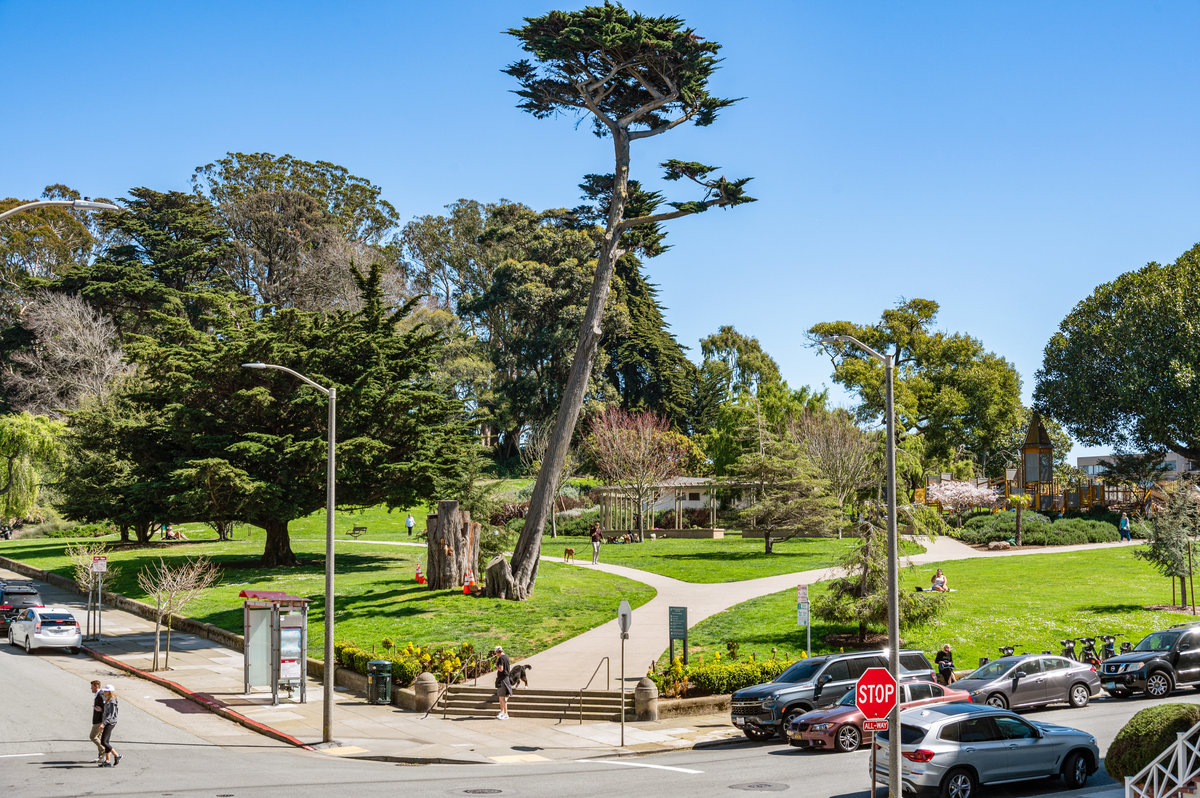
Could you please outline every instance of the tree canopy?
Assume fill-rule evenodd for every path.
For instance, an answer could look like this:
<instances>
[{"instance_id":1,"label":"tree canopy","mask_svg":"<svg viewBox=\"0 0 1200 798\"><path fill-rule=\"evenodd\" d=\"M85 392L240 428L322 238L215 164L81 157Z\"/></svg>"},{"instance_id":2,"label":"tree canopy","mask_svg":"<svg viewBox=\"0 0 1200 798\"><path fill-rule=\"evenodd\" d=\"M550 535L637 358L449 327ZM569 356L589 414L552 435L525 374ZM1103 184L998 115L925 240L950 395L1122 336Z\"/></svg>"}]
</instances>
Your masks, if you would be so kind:
<instances>
[{"instance_id":1,"label":"tree canopy","mask_svg":"<svg viewBox=\"0 0 1200 798\"><path fill-rule=\"evenodd\" d=\"M1045 348L1043 364L1036 377L1035 403L1041 411L1060 420L1081 444L1132 450L1173 450L1193 460L1200 460L1200 245L1196 245L1168 266L1152 263L1099 286L1067 315Z\"/></svg>"}]
</instances>

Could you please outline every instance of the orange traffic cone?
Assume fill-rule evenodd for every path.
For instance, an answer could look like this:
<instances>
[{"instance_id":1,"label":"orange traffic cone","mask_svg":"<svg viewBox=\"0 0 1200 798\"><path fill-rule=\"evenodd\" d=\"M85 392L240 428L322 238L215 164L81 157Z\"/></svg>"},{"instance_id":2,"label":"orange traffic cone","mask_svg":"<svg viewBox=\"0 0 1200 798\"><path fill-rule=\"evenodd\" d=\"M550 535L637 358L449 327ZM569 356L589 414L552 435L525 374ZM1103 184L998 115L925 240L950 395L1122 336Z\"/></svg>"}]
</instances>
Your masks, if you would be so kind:
<instances>
[{"instance_id":1,"label":"orange traffic cone","mask_svg":"<svg viewBox=\"0 0 1200 798\"><path fill-rule=\"evenodd\" d=\"M464 577L463 592L464 595L470 595L475 584L475 580L471 571L468 571Z\"/></svg>"},{"instance_id":2,"label":"orange traffic cone","mask_svg":"<svg viewBox=\"0 0 1200 798\"><path fill-rule=\"evenodd\" d=\"M416 583L421 584L426 584L427 582L426 578L423 574L419 561L416 565L416 574L415 579Z\"/></svg>"}]
</instances>

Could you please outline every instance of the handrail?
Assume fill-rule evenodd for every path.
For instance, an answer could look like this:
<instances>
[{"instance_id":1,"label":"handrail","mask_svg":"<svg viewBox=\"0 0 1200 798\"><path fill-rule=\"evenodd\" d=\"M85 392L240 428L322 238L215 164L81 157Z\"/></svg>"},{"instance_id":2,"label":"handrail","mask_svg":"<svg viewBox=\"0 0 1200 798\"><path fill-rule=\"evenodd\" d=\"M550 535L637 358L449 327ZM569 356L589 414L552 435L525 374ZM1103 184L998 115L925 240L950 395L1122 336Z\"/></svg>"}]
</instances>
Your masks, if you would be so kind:
<instances>
[{"instance_id":1,"label":"handrail","mask_svg":"<svg viewBox=\"0 0 1200 798\"><path fill-rule=\"evenodd\" d=\"M465 676L465 669L471 665L478 665L488 662L487 658L481 656L476 654L453 673L430 706L422 717L422 719L427 718L429 714L450 688L454 684L458 683L456 676L461 673ZM477 667L475 674L472 678L473 686L477 686L478 675L479 671ZM446 716L446 707L443 705L443 720Z\"/></svg>"},{"instance_id":2,"label":"handrail","mask_svg":"<svg viewBox=\"0 0 1200 798\"><path fill-rule=\"evenodd\" d=\"M601 665L606 665L606 685L611 687L611 662L609 656L604 656L598 663L587 683L578 692L579 725L583 723L582 722L583 692L588 689L600 669ZM622 714L624 711L624 706L622 706ZM561 724L562 717L558 720Z\"/></svg>"},{"instance_id":3,"label":"handrail","mask_svg":"<svg viewBox=\"0 0 1200 798\"><path fill-rule=\"evenodd\" d=\"M1187 785L1200 775L1200 722L1188 730L1177 734L1177 740L1138 773L1125 778L1124 798L1173 798Z\"/></svg>"}]
</instances>

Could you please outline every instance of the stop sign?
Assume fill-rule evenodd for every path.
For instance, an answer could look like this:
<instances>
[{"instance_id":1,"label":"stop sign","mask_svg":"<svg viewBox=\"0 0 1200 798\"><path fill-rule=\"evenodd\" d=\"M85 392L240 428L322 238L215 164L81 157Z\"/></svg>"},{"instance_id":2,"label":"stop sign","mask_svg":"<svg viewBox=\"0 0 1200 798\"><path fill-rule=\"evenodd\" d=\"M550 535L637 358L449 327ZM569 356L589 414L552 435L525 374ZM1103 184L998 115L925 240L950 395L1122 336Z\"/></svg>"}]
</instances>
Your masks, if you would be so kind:
<instances>
[{"instance_id":1,"label":"stop sign","mask_svg":"<svg viewBox=\"0 0 1200 798\"><path fill-rule=\"evenodd\" d=\"M896 680L887 669L879 667L871 667L857 681L855 689L855 705L864 715L867 720L886 718L896 706L898 697Z\"/></svg>"}]
</instances>

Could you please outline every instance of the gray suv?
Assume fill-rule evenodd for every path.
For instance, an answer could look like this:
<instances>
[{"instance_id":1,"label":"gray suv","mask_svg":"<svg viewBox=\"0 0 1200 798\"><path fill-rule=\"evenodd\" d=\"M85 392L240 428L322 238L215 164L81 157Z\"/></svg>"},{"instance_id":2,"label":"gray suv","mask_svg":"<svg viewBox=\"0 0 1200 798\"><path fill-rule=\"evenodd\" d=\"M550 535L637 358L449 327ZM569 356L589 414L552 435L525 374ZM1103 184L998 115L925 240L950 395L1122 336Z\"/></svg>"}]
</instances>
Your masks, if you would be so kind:
<instances>
[{"instance_id":1,"label":"gray suv","mask_svg":"<svg viewBox=\"0 0 1200 798\"><path fill-rule=\"evenodd\" d=\"M887 667L887 657L884 651L867 651L826 655L803 659L793 664L772 682L744 688L733 693L731 700L732 723L750 739L765 740L777 735L786 740L788 726L793 719L805 713L835 704L869 667ZM900 652L901 679L919 679L933 681L934 669L921 651L905 650Z\"/></svg>"},{"instance_id":2,"label":"gray suv","mask_svg":"<svg viewBox=\"0 0 1200 798\"><path fill-rule=\"evenodd\" d=\"M1100 756L1095 737L1083 731L1053 724L1030 721L1008 710L977 704L956 703L932 705L903 711L900 716L901 774L904 792L934 791L952 798L975 798L979 785L1061 776L1069 789L1077 789L1085 785L1090 775L1098 769ZM889 771L889 732L879 732L875 737L876 781L887 784Z\"/></svg>"}]
</instances>

